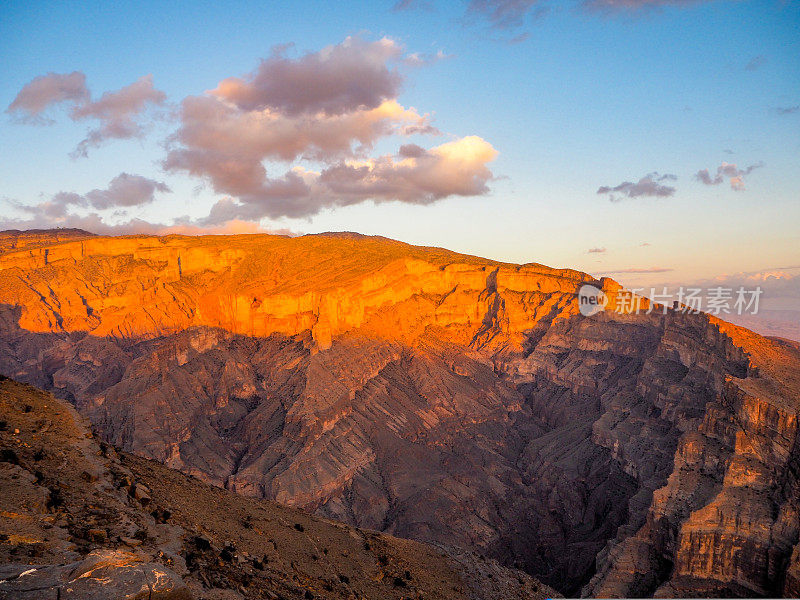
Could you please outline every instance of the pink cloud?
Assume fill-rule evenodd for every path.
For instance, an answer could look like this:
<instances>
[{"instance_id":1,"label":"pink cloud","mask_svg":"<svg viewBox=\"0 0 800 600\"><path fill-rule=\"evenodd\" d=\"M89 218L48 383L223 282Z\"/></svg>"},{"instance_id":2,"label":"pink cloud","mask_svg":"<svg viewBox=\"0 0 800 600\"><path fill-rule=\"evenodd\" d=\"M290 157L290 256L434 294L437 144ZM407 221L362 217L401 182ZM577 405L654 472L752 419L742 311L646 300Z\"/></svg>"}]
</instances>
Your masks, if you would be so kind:
<instances>
[{"instance_id":1,"label":"pink cloud","mask_svg":"<svg viewBox=\"0 0 800 600\"><path fill-rule=\"evenodd\" d=\"M299 234L287 228L274 229L262 227L257 223L235 219L219 224L200 225L187 219L179 219L170 224L154 223L136 218L110 224L102 215L95 213L81 215L70 213L55 218L42 212L25 219L0 218L0 230L17 230L67 228L80 229L101 235L167 235L171 234L188 235L260 233L295 236Z\"/></svg>"},{"instance_id":2,"label":"pink cloud","mask_svg":"<svg viewBox=\"0 0 800 600\"><path fill-rule=\"evenodd\" d=\"M744 177L749 174L755 169L763 167L763 163L757 163L749 166L744 169L739 169L736 164L722 162L717 169L716 173L713 177L707 169L702 169L695 174L695 179L706 185L718 185L722 183L727 176L731 189L738 191L745 191Z\"/></svg>"},{"instance_id":3,"label":"pink cloud","mask_svg":"<svg viewBox=\"0 0 800 600\"><path fill-rule=\"evenodd\" d=\"M93 208L100 210L112 208L127 208L144 205L155 201L155 192L171 192L170 188L164 183L136 175L122 173L110 181L107 189L94 189L82 195L72 192L58 192L51 199L33 206L14 203L15 207L23 212L56 222L60 219L65 219L71 216L69 212L71 207Z\"/></svg>"},{"instance_id":4,"label":"pink cloud","mask_svg":"<svg viewBox=\"0 0 800 600\"><path fill-rule=\"evenodd\" d=\"M280 49L245 78L227 78L205 95L188 97L181 103L180 126L171 141L163 167L168 171L187 173L207 180L215 191L228 197L216 203L204 223L219 223L231 218L250 219L311 216L325 207L346 205L370 200L427 203L447 197L485 194L492 174L487 165L496 153L489 143L471 135L427 150L415 144L404 144L397 156L368 157L376 142L392 136L437 135L441 132L431 125L429 116L401 105L396 98L403 79L390 65L403 61L401 48L387 37L371 43L356 37L296 59L287 59ZM278 177L268 173L265 160L293 165ZM315 163L311 169L298 161Z\"/></svg>"},{"instance_id":5,"label":"pink cloud","mask_svg":"<svg viewBox=\"0 0 800 600\"><path fill-rule=\"evenodd\" d=\"M402 105L397 98L403 82L401 67L421 66L447 57L442 53L432 56L413 54L404 56L402 47L387 37L372 42L357 36L293 59L285 56L290 46L278 48L249 75L226 78L205 94L184 98L176 114L180 125L167 141L167 154L161 164L165 171L186 173L207 182L213 191L225 197L215 203L205 219L181 221L180 227L218 227L230 222L256 222L264 218L307 217L327 208L374 200L427 204L452 196L484 195L494 177L489 167L498 152L478 136L452 137L450 141L426 149L416 143L397 143L398 153L370 156L377 143L395 137L440 135L429 115ZM154 88L151 75L143 77L132 84L90 101L82 73L69 83L85 91L25 93L12 110L37 115L54 102L72 102L70 118L97 122L73 154L84 157L89 149L111 139L141 136L144 130L143 115L166 102L164 93ZM19 207L22 211L63 227L97 215L76 216L70 209L100 209L136 207L159 191L169 191L163 183L123 174L104 190L93 190L83 195L65 191L33 207ZM50 81L45 89L58 88L56 80Z\"/></svg>"},{"instance_id":6,"label":"pink cloud","mask_svg":"<svg viewBox=\"0 0 800 600\"><path fill-rule=\"evenodd\" d=\"M338 115L364 109L375 109L387 100L397 96L402 79L399 73L389 68L388 63L401 57L402 49L395 41L385 38L371 42L356 36L346 38L343 42L303 56L295 60L289 59L279 53L263 61L255 72L242 78L234 77L223 80L210 94L234 104L244 110L272 109L289 116L323 113L330 115Z\"/></svg>"},{"instance_id":7,"label":"pink cloud","mask_svg":"<svg viewBox=\"0 0 800 600\"><path fill-rule=\"evenodd\" d=\"M403 146L399 155L338 162L317 173L297 166L279 179L261 179L256 189L239 195L237 199L227 198L216 203L207 218L198 222L204 225L222 223L231 219L258 220L265 217L276 218L282 216L298 217L313 214L326 207L350 205L366 201L399 201L414 204L428 204L449 196L473 196L487 193L492 174L487 165L496 158L497 152L489 143L476 136L470 136L426 150L414 145Z\"/></svg>"},{"instance_id":8,"label":"pink cloud","mask_svg":"<svg viewBox=\"0 0 800 600\"><path fill-rule=\"evenodd\" d=\"M6 110L8 114L17 116L24 122L41 124L52 123L51 119L46 119L42 114L51 106L65 102L78 103L86 102L89 98L89 92L86 86L86 78L83 73L77 71L67 74L50 73L35 78L23 87Z\"/></svg>"},{"instance_id":9,"label":"pink cloud","mask_svg":"<svg viewBox=\"0 0 800 600\"><path fill-rule=\"evenodd\" d=\"M205 227L188 223L182 223L170 225L153 223L139 219L133 219L116 224L108 224L99 214L93 213L85 216L71 215L66 219L56 224L39 219L21 220L10 220L0 221L0 228L24 230L33 229L51 229L55 227L81 229L100 235L198 235L208 235L212 234L223 235L262 233L278 235L297 236L297 232L284 228L276 229L264 228L255 223L236 220L219 225Z\"/></svg>"},{"instance_id":10,"label":"pink cloud","mask_svg":"<svg viewBox=\"0 0 800 600\"><path fill-rule=\"evenodd\" d=\"M88 119L98 121L99 125L89 131L86 138L80 142L73 155L86 157L89 147L96 147L109 139L125 139L142 136L144 129L142 124L137 118L150 106L161 106L166 100L166 95L153 87L152 75L146 75L133 83L114 92L106 92L96 101L76 105L70 115L75 121Z\"/></svg>"},{"instance_id":11,"label":"pink cloud","mask_svg":"<svg viewBox=\"0 0 800 600\"><path fill-rule=\"evenodd\" d=\"M87 156L89 147L96 147L109 139L125 139L142 136L145 128L141 120L142 114L150 107L164 105L167 95L153 87L152 75L144 76L132 84L113 92L106 92L97 100L91 101L85 75L76 71L68 74L51 73L36 78L24 86L6 112L19 117L23 122L44 124L53 123L52 119L46 119L42 114L49 108L57 104L68 103L72 105L69 115L73 121L93 120L99 124L91 129L72 153L72 157Z\"/></svg>"}]
</instances>

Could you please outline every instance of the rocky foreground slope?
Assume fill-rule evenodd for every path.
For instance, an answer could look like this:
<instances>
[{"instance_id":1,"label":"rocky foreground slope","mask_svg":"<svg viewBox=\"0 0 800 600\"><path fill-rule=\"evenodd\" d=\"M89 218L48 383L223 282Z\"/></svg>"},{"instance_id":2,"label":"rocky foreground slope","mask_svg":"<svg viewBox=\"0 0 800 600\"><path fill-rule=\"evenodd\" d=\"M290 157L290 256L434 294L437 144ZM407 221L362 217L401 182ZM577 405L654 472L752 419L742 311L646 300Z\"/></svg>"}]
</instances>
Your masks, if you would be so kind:
<instances>
[{"instance_id":1,"label":"rocky foreground slope","mask_svg":"<svg viewBox=\"0 0 800 600\"><path fill-rule=\"evenodd\" d=\"M501 567L496 562L452 549L448 557L441 549L323 520L270 503L242 497L188 477L152 461L119 453L93 437L85 422L70 405L32 387L3 379L0 385L0 599L133 599L167 600L259 598L279 599L346 598L441 598L464 599L544 598L554 592L522 573Z\"/></svg>"},{"instance_id":2,"label":"rocky foreground slope","mask_svg":"<svg viewBox=\"0 0 800 600\"><path fill-rule=\"evenodd\" d=\"M539 265L512 265L376 238L340 234L291 238L275 236L90 238L7 249L0 257L0 372L50 390L74 403L107 442L245 495L269 498L354 525L420 540L473 549L520 567L566 593L611 596L782 595L798 594L800 511L797 428L800 352L793 344L766 339L710 317L657 308L649 314L602 313L588 318L578 314L577 291L586 282L603 288L613 304L620 289L615 282Z\"/></svg>"}]
</instances>

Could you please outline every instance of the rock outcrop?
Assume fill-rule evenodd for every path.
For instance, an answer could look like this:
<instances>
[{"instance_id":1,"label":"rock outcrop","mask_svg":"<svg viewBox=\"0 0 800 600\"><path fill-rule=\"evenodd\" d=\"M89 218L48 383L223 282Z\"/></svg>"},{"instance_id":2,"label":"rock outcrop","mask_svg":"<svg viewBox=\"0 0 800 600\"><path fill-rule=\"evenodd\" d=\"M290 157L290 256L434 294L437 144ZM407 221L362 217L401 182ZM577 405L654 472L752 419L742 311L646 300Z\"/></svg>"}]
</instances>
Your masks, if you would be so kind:
<instances>
[{"instance_id":1,"label":"rock outcrop","mask_svg":"<svg viewBox=\"0 0 800 600\"><path fill-rule=\"evenodd\" d=\"M96 550L88 554L82 561L64 565L47 566L18 564L0 566L0 598L14 598L36 600L102 600L121 598L133 600L192 600L193 596L181 578L169 569L158 563L146 562L144 558L131 552L119 550Z\"/></svg>"},{"instance_id":2,"label":"rock outcrop","mask_svg":"<svg viewBox=\"0 0 800 600\"><path fill-rule=\"evenodd\" d=\"M603 289L613 306L621 288L613 281L535 264L513 265L351 234L290 238L275 236L97 238L30 246L0 254L0 371L70 399L107 442L244 495L268 498L355 525L414 539L472 549L520 567L571 595L756 595L789 593L798 580L797 420L800 354L795 346L767 339L709 317L644 303L639 315L608 311L589 317L580 316L576 293L586 282Z\"/></svg>"}]
</instances>

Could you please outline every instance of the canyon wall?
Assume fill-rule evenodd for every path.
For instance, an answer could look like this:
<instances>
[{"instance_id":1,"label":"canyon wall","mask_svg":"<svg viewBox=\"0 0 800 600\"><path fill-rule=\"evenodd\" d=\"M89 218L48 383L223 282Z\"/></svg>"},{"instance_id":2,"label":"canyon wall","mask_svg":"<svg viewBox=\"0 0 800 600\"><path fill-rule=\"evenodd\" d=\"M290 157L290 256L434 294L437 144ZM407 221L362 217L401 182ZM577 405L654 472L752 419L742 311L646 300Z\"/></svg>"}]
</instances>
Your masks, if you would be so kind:
<instances>
[{"instance_id":1,"label":"canyon wall","mask_svg":"<svg viewBox=\"0 0 800 600\"><path fill-rule=\"evenodd\" d=\"M473 549L524 569L566 593L613 596L778 595L798 589L798 462L797 421L800 355L795 345L767 339L709 317L656 307L640 314L605 312L586 318L578 312L577 291L587 282L605 290L612 306L621 287L613 281L535 264L513 265L353 233L302 237L244 236L90 238L13 247L0 254L0 373L44 387L72 401L107 441L245 495L269 498L356 525L416 539Z\"/></svg>"}]
</instances>

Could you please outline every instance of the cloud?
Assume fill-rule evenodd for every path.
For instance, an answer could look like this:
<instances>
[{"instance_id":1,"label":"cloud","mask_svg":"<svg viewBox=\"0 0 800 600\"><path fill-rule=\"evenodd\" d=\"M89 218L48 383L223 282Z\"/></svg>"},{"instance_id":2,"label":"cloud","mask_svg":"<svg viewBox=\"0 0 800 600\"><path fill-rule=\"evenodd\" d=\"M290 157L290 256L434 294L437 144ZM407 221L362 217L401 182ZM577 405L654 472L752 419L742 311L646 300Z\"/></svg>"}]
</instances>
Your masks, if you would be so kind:
<instances>
[{"instance_id":1,"label":"cloud","mask_svg":"<svg viewBox=\"0 0 800 600\"><path fill-rule=\"evenodd\" d=\"M540 16L547 11L546 7L541 5L540 0L470 0L467 10L467 16L479 16L487 20L491 27L497 29L514 29L523 25L528 15Z\"/></svg>"},{"instance_id":2,"label":"cloud","mask_svg":"<svg viewBox=\"0 0 800 600\"><path fill-rule=\"evenodd\" d=\"M785 115L794 114L800 112L800 105L794 105L796 106L784 107L776 107L775 110L779 115Z\"/></svg>"},{"instance_id":3,"label":"cloud","mask_svg":"<svg viewBox=\"0 0 800 600\"><path fill-rule=\"evenodd\" d=\"M397 157L386 156L354 163L346 163L334 166L322 172L318 181L336 195L342 198L399 200L412 203L427 204L452 195L467 196L481 195L488 192L487 182L492 179L492 174L486 165L495 159L497 152L489 143L477 136L470 136L442 144L426 151L417 146L410 150L408 145L401 147L401 154Z\"/></svg>"},{"instance_id":4,"label":"cloud","mask_svg":"<svg viewBox=\"0 0 800 600\"><path fill-rule=\"evenodd\" d=\"M88 148L98 146L108 139L126 139L142 136L144 129L142 124L137 118L150 106L159 106L165 103L167 95L153 87L152 75L148 75L117 91L104 93L98 100L76 105L71 112L71 118L76 121L89 119L98 121L99 125L88 132L86 137L73 152L73 156L87 156Z\"/></svg>"},{"instance_id":5,"label":"cloud","mask_svg":"<svg viewBox=\"0 0 800 600\"><path fill-rule=\"evenodd\" d=\"M172 192L166 184L138 175L131 175L124 172L112 179L107 189L102 190L96 189L89 192L84 196L86 202L94 208L102 210L114 207L134 207L153 202L155 192Z\"/></svg>"},{"instance_id":6,"label":"cloud","mask_svg":"<svg viewBox=\"0 0 800 600\"><path fill-rule=\"evenodd\" d=\"M58 192L49 200L33 206L16 203L12 203L19 211L56 222L61 219L66 219L74 216L69 213L70 207L93 208L99 210L114 208L128 208L144 205L154 201L156 192L172 192L166 184L137 175L122 173L113 178L106 189L94 189L82 195L72 192Z\"/></svg>"},{"instance_id":7,"label":"cloud","mask_svg":"<svg viewBox=\"0 0 800 600\"><path fill-rule=\"evenodd\" d=\"M744 177L756 169L765 166L760 162L749 166L744 169L739 169L736 164L722 162L717 169L716 174L712 176L707 169L700 170L695 174L694 178L702 183L706 185L719 185L728 177L731 188L736 191L745 191Z\"/></svg>"},{"instance_id":8,"label":"cloud","mask_svg":"<svg viewBox=\"0 0 800 600\"><path fill-rule=\"evenodd\" d=\"M759 55L752 58L744 67L745 70L750 71L755 71L759 69L767 63L766 57L762 55Z\"/></svg>"},{"instance_id":9,"label":"cloud","mask_svg":"<svg viewBox=\"0 0 800 600\"><path fill-rule=\"evenodd\" d=\"M86 156L89 148L98 146L108 139L126 139L143 135L144 127L139 118L148 107L164 105L166 94L154 88L151 75L144 76L132 84L114 92L106 92L97 100L91 101L85 75L78 71L67 74L52 73L37 77L23 87L9 107L6 112L19 118L22 122L40 124L52 124L54 120L43 117L48 108L57 104L68 103L72 105L69 115L73 121L94 120L99 125L89 130L85 139L81 141L71 155L75 157Z\"/></svg>"},{"instance_id":10,"label":"cloud","mask_svg":"<svg viewBox=\"0 0 800 600\"><path fill-rule=\"evenodd\" d=\"M415 144L402 144L396 155L368 156L377 142L393 136L441 135L426 115L401 105L396 98L403 80L392 66L409 60L395 42L386 38L373 42L350 36L340 44L290 60L278 50L253 73L243 78L227 78L205 95L185 98L180 107L180 126L169 143L163 166L166 171L184 172L207 181L215 192L228 196L215 204L205 223L218 223L231 218L250 219L312 216L324 207L341 206L369 200L381 201L392 200L423 204L451 196L484 195L493 176L487 165L497 155L492 145L475 136L464 137L426 150ZM264 162L288 163L281 176L270 175ZM424 61L419 55L411 55L411 62Z\"/></svg>"},{"instance_id":11,"label":"cloud","mask_svg":"<svg viewBox=\"0 0 800 600\"><path fill-rule=\"evenodd\" d=\"M421 116L412 109L405 109L395 100L388 100L374 109L359 109L349 113L331 116L322 114L289 116L270 110L243 110L210 96L185 98L181 110L181 125L173 140L177 145L170 150L164 162L165 169L183 171L209 179L216 191L233 195L249 193L256 189L267 175L262 160L293 161L300 158L328 161L365 152L379 139L401 131L400 127L411 126L425 128L428 124L428 116Z\"/></svg>"},{"instance_id":12,"label":"cloud","mask_svg":"<svg viewBox=\"0 0 800 600\"><path fill-rule=\"evenodd\" d=\"M528 40L531 36L530 32L523 32L506 41L510 45L514 45L522 43Z\"/></svg>"},{"instance_id":13,"label":"cloud","mask_svg":"<svg viewBox=\"0 0 800 600\"><path fill-rule=\"evenodd\" d=\"M32 206L6 199L11 206L26 215L22 218L0 217L0 230L13 229L23 230L28 229L77 228L103 235L122 235L135 234L156 235L179 234L185 235L255 233L271 233L283 235L298 235L287 228L276 229L264 228L255 222L233 218L217 223L200 223L187 217L176 218L171 224L151 222L137 218L125 219L125 209L150 203L155 200L155 193L172 191L164 183L138 176L123 173L113 179L106 189L95 189L83 195L69 192L59 192L48 201ZM110 223L108 216L92 211L85 214L74 212L74 208L103 210L117 208ZM113 222L113 218L121 215L123 219Z\"/></svg>"},{"instance_id":14,"label":"cloud","mask_svg":"<svg viewBox=\"0 0 800 600\"><path fill-rule=\"evenodd\" d=\"M405 65L412 67L417 67L428 66L440 61L452 58L454 55L445 53L444 51L440 49L435 53L430 54L426 53L412 53L405 56L402 61Z\"/></svg>"},{"instance_id":15,"label":"cloud","mask_svg":"<svg viewBox=\"0 0 800 600\"><path fill-rule=\"evenodd\" d=\"M276 229L263 228L257 223L235 220L218 225L200 226L192 222L187 218L175 220L172 224L153 223L136 218L116 223L108 223L98 212L85 215L70 214L56 220L41 214L25 219L0 218L0 230L14 229L18 230L64 228L75 228L101 235L168 235L172 234L187 235L262 233L295 236L299 234L286 228Z\"/></svg>"},{"instance_id":16,"label":"cloud","mask_svg":"<svg viewBox=\"0 0 800 600\"><path fill-rule=\"evenodd\" d=\"M198 221L200 225L219 224L231 219L258 220L265 217L276 218L281 216L300 217L311 215L326 207L351 205L369 200L378 202L395 200L412 204L429 204L448 196L475 196L487 193L492 174L487 166L498 154L488 142L476 136L469 136L426 150L413 144L403 145L397 155L338 162L317 173L298 166L277 179L261 179L254 182L255 188L239 195L237 200L227 198L216 203L207 218Z\"/></svg>"},{"instance_id":17,"label":"cloud","mask_svg":"<svg viewBox=\"0 0 800 600\"><path fill-rule=\"evenodd\" d=\"M736 289L742 287L746 289L754 289L759 286L763 291L761 299L761 306L766 308L781 309L792 309L800 312L800 265L770 267L755 271L721 274L716 277L691 283L692 287L700 287L706 289L719 286Z\"/></svg>"},{"instance_id":18,"label":"cloud","mask_svg":"<svg viewBox=\"0 0 800 600\"><path fill-rule=\"evenodd\" d=\"M469 0L464 15L460 22L465 25L473 25L477 23L486 24L492 29L498 31L510 31L521 28L528 21L539 18L548 13L550 9L545 0ZM396 12L422 9L427 10L432 10L433 6L431 2L416 0L398 0L392 10ZM501 37L495 40L512 45L523 42L530 37L530 32L522 32L508 39Z\"/></svg>"},{"instance_id":19,"label":"cloud","mask_svg":"<svg viewBox=\"0 0 800 600\"><path fill-rule=\"evenodd\" d=\"M24 86L6 110L6 113L16 116L23 122L38 124L46 124L54 122L44 117L43 113L51 106L65 102L79 104L89 100L89 92L86 86L86 78L83 73L75 71L67 74L50 73L35 78Z\"/></svg>"},{"instance_id":20,"label":"cloud","mask_svg":"<svg viewBox=\"0 0 800 600\"><path fill-rule=\"evenodd\" d=\"M643 197L658 197L660 198L673 196L676 188L660 183L664 181L673 181L677 179L676 175L668 174L661 175L654 171L641 178L636 183L625 181L618 185L613 187L607 186L602 186L597 190L597 194L609 194L609 199L613 202L617 202L623 199L622 197L634 198Z\"/></svg>"},{"instance_id":21,"label":"cloud","mask_svg":"<svg viewBox=\"0 0 800 600\"><path fill-rule=\"evenodd\" d=\"M433 6L432 3L424 0L399 0L392 6L392 11L399 12L413 10L432 10Z\"/></svg>"},{"instance_id":22,"label":"cloud","mask_svg":"<svg viewBox=\"0 0 800 600\"><path fill-rule=\"evenodd\" d=\"M652 288L659 295L665 287L667 294L676 300L691 290L700 290L699 296L703 299L701 309L708 310L708 299L714 289L721 288L728 291L729 301L721 303L725 306L719 316L725 320L745 327L763 335L779 336L800 341L800 265L763 268L757 271L721 274L713 278L690 281L665 281L652 286L648 284L643 290L646 297Z\"/></svg>"},{"instance_id":23,"label":"cloud","mask_svg":"<svg viewBox=\"0 0 800 600\"><path fill-rule=\"evenodd\" d=\"M397 42L386 37L372 42L355 35L338 44L294 58L287 56L293 45L279 46L248 75L226 78L204 94L185 97L175 112L179 126L166 142L166 155L161 162L163 170L197 177L223 197L214 204L206 218L184 222L182 226L207 227L237 221L258 221L264 218L307 217L327 208L369 201L427 204L452 196L485 195L494 177L489 167L498 152L481 137L448 135L449 141L432 146L419 144L421 136L442 136L428 115L397 101L408 67L421 67L448 57L444 54L407 54ZM97 122L73 154L84 157L88 149L109 139L140 136L144 130L143 115L166 102L166 96L153 86L152 76L145 76L132 84L91 101L88 93L48 94L49 100L32 100L36 94L25 94L11 112L27 110L26 115L37 116L56 100L71 102L70 119ZM82 194L63 192L33 207L17 207L24 212L59 223L77 219L72 210L92 211L135 206L168 189L164 184L124 173L106 188ZM373 154L376 144L398 150ZM85 79L80 73L79 82L85 91Z\"/></svg>"},{"instance_id":24,"label":"cloud","mask_svg":"<svg viewBox=\"0 0 800 600\"><path fill-rule=\"evenodd\" d=\"M255 72L242 78L233 77L223 80L210 94L236 105L240 109L248 111L269 109L291 117L323 113L330 116L377 108L387 100L397 97L402 80L399 73L389 67L389 62L401 58L403 48L387 37L371 43L359 37L348 37L341 43L292 60L278 53L263 61Z\"/></svg>"},{"instance_id":25,"label":"cloud","mask_svg":"<svg viewBox=\"0 0 800 600\"><path fill-rule=\"evenodd\" d=\"M667 6L684 7L702 3L707 0L584 0L583 5L586 9L597 11L610 12L634 12L657 9Z\"/></svg>"},{"instance_id":26,"label":"cloud","mask_svg":"<svg viewBox=\"0 0 800 600\"><path fill-rule=\"evenodd\" d=\"M595 247L588 250L587 249L587 253L606 253L607 251L608 250L604 247Z\"/></svg>"},{"instance_id":27,"label":"cloud","mask_svg":"<svg viewBox=\"0 0 800 600\"><path fill-rule=\"evenodd\" d=\"M546 0L469 0L463 20L464 24L473 24L478 20L488 23L489 27L496 30L512 30L520 28L528 21L540 18L549 13L552 8ZM709 0L581 0L577 4L584 9L591 12L612 13L636 13L655 10L669 6L681 8L704 3ZM433 10L433 3L422 0L398 0L391 9L395 12L417 10ZM531 32L524 32L509 39L500 39L494 40L512 44L523 42L529 38ZM758 62L750 70L760 67L767 60L762 57L754 57Z\"/></svg>"}]
</instances>

